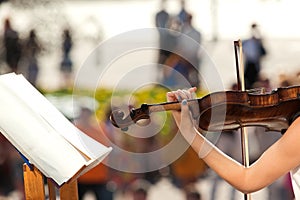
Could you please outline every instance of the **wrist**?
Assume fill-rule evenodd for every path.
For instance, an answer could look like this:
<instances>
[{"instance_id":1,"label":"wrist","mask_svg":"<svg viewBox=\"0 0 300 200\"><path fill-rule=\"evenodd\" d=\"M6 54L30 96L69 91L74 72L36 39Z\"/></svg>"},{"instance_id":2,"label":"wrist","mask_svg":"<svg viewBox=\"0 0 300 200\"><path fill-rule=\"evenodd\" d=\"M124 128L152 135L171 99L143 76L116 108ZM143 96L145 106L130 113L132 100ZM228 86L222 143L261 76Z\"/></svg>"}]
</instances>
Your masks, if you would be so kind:
<instances>
[{"instance_id":1,"label":"wrist","mask_svg":"<svg viewBox=\"0 0 300 200\"><path fill-rule=\"evenodd\" d=\"M202 159L206 157L211 151L214 147L214 145L201 134L198 132L196 133L198 133L196 137L194 137L194 139L191 144L191 145L198 155L198 157Z\"/></svg>"}]
</instances>

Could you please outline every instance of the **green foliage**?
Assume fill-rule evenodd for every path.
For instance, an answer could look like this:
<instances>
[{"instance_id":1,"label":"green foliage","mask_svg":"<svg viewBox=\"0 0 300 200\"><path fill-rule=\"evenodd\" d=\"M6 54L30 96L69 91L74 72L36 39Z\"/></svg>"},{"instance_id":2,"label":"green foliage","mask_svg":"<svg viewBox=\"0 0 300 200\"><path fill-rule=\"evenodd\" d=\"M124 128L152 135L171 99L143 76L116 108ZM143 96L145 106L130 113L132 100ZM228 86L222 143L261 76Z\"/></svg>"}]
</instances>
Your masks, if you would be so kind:
<instances>
[{"instance_id":1,"label":"green foliage","mask_svg":"<svg viewBox=\"0 0 300 200\"><path fill-rule=\"evenodd\" d=\"M111 109L115 109L119 107L123 109L129 109L129 105L135 108L140 108L141 104L145 103L148 104L157 104L161 103L166 102L166 94L169 90L161 86L153 85L154 86L142 87L134 91L126 90L122 90L114 91L108 88L99 88L95 91L83 90L78 89L68 90L63 90L47 92L43 91L44 94L49 94L54 95L58 97L69 96L71 95L76 96L81 96L94 98L98 103L98 107L95 112L97 116L100 121L106 120L111 111ZM157 113L154 117L165 120L163 125L160 131L160 135L167 138L172 137L172 130L174 123L170 112L163 113ZM203 96L204 93L201 91L196 95L199 97Z\"/></svg>"}]
</instances>

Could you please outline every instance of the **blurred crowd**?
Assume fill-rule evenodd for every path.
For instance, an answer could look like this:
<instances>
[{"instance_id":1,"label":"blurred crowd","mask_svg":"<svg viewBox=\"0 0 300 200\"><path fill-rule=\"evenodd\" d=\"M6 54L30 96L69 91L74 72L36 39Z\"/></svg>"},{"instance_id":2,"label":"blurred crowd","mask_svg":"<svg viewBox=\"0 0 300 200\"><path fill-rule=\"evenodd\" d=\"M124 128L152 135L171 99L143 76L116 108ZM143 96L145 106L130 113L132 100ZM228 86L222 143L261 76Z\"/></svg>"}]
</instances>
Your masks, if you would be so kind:
<instances>
[{"instance_id":1,"label":"blurred crowd","mask_svg":"<svg viewBox=\"0 0 300 200\"><path fill-rule=\"evenodd\" d=\"M161 69L158 74L162 74L161 81L164 86L173 88L194 86L199 87L200 82L199 75L201 59L200 55L201 45L201 34L193 25L193 15L186 10L185 1L180 1L181 7L180 12L176 15L169 14L166 9L166 1L161 1L161 9L155 16L156 27L158 28L159 36L159 46L160 48L158 58L158 63Z\"/></svg>"},{"instance_id":2,"label":"blurred crowd","mask_svg":"<svg viewBox=\"0 0 300 200\"><path fill-rule=\"evenodd\" d=\"M118 147L108 157L104 162L78 179L78 192L80 200L86 198L87 194L92 193L95 199L102 199L106 200L119 199L147 200L151 198L151 189L163 179L169 180L178 190L182 191L182 198L188 200L204 200L203 188L199 187L199 182L206 180L212 180L208 190L210 196L205 200L217 198L218 189L223 181L209 169L191 148L187 148L183 154L172 163L157 170L147 170L143 173L125 172L109 167L126 165L133 169L138 165L144 164L145 170L152 160L144 160L140 163L118 149L119 148L126 152L145 153L156 151L171 141L178 131L176 125L171 122L168 135L157 134L147 138L135 137L122 133L111 125L109 118L111 109L107 109L106 117L99 122L94 111L82 106L79 117L73 121L77 127L91 137L105 145ZM183 88L194 86L201 88L201 78L200 74L202 61L201 53L202 35L193 25L193 14L186 9L186 0L177 0L181 7L180 11L176 15L168 13L166 6L166 0L161 0L160 8L154 17L155 24L158 32L160 49L157 56L157 79L161 84L170 89ZM47 51L45 46L41 42L35 29L29 30L27 38L20 38L18 31L14 28L8 16L3 22L4 30L2 43L4 64L0 66L0 73L12 72L21 73L36 87L40 69L39 56ZM258 24L253 23L250 28L251 35L243 41L243 48L245 60L245 83L247 89L263 88L267 91L271 90L270 80L261 74L262 61L269 51L264 44L262 35L260 33ZM23 188L22 167L23 161L17 150L0 134L0 196L12 196L16 199L23 199ZM70 54L74 44L72 37L72 31L66 27L61 34L61 59L59 68L62 76L62 88L68 88L72 86L73 78L73 62ZM280 135L272 132L267 135L261 127L249 128L250 144L250 161L253 162L262 154L264 150L278 139ZM235 131L223 133L216 144L226 153L241 162L240 135ZM291 189L289 174L271 185L264 191L269 200L286 200L293 199ZM299 74L290 77L281 73L279 86L284 87L297 84ZM235 200L237 193L236 189L230 188L230 199ZM160 155L158 162L164 163L164 155ZM186 146L185 141L182 137L180 145ZM233 84L231 90L237 90L237 85Z\"/></svg>"},{"instance_id":3,"label":"blurred crowd","mask_svg":"<svg viewBox=\"0 0 300 200\"><path fill-rule=\"evenodd\" d=\"M48 53L49 49L42 42L39 38L37 31L33 28L28 31L28 35L25 37L20 37L20 33L13 26L10 17L4 18L4 23L1 47L1 56L3 64L0 67L0 73L8 73L12 72L19 73L23 74L27 79L33 86L38 87L38 79L40 71L40 61L41 55ZM65 28L61 34L61 46L59 50L61 51L61 59L59 69L61 73L61 84L60 82L62 88L71 88L73 83L72 81L73 67L73 62L70 55L73 46L73 42L71 30L69 28Z\"/></svg>"}]
</instances>

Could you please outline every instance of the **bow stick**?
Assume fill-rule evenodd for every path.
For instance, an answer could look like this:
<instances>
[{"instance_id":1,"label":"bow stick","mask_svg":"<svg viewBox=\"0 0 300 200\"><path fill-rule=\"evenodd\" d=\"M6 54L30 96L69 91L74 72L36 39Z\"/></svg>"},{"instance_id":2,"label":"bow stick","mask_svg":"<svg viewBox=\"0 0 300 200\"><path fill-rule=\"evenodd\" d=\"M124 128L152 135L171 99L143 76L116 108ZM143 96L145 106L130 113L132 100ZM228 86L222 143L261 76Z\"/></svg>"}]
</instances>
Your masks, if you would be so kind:
<instances>
[{"instance_id":1,"label":"bow stick","mask_svg":"<svg viewBox=\"0 0 300 200\"><path fill-rule=\"evenodd\" d=\"M242 44L241 40L237 40L239 41L234 41L235 56L236 62L237 82L238 91L239 90L243 91L247 90L245 89L244 70L243 53ZM247 131L245 127L241 127L241 142L242 156L242 160L243 164L245 167L249 167L249 150L248 139L248 135ZM251 195L249 194L244 194L244 199L247 200L251 200Z\"/></svg>"}]
</instances>

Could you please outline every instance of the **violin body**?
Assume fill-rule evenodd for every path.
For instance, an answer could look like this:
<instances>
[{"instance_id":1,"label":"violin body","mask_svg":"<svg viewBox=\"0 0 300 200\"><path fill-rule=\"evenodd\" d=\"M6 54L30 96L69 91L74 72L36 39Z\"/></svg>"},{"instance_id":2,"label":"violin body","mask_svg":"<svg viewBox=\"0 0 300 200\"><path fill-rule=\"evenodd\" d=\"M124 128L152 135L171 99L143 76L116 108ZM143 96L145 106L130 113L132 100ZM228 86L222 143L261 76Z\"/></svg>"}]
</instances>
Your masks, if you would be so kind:
<instances>
[{"instance_id":1,"label":"violin body","mask_svg":"<svg viewBox=\"0 0 300 200\"><path fill-rule=\"evenodd\" d=\"M199 120L199 129L205 132L213 132L235 130L242 127L253 126L258 126L265 127L267 131L276 131L284 133L285 131L296 117L300 114L300 86L290 86L292 87L278 88L269 93L262 93L264 94L248 91L224 91L212 93L207 95L202 98L194 99L188 101L191 110L194 118ZM139 109L131 109L129 115L124 118L124 112L117 110L113 111L111 115L111 121L114 126L125 129L132 124L137 123L141 120L150 120L150 114L153 112L159 112L171 110L180 110L180 102L165 102L167 103L145 105L144 103Z\"/></svg>"},{"instance_id":2,"label":"violin body","mask_svg":"<svg viewBox=\"0 0 300 200\"><path fill-rule=\"evenodd\" d=\"M262 94L250 93L246 91L227 91L210 94L198 100L200 113L199 128L205 131L223 131L234 130L242 127L251 126L258 126L265 127L267 131L276 131L284 133L289 126L299 113L300 109L300 86L294 86L293 87L279 88L267 94Z\"/></svg>"}]
</instances>

